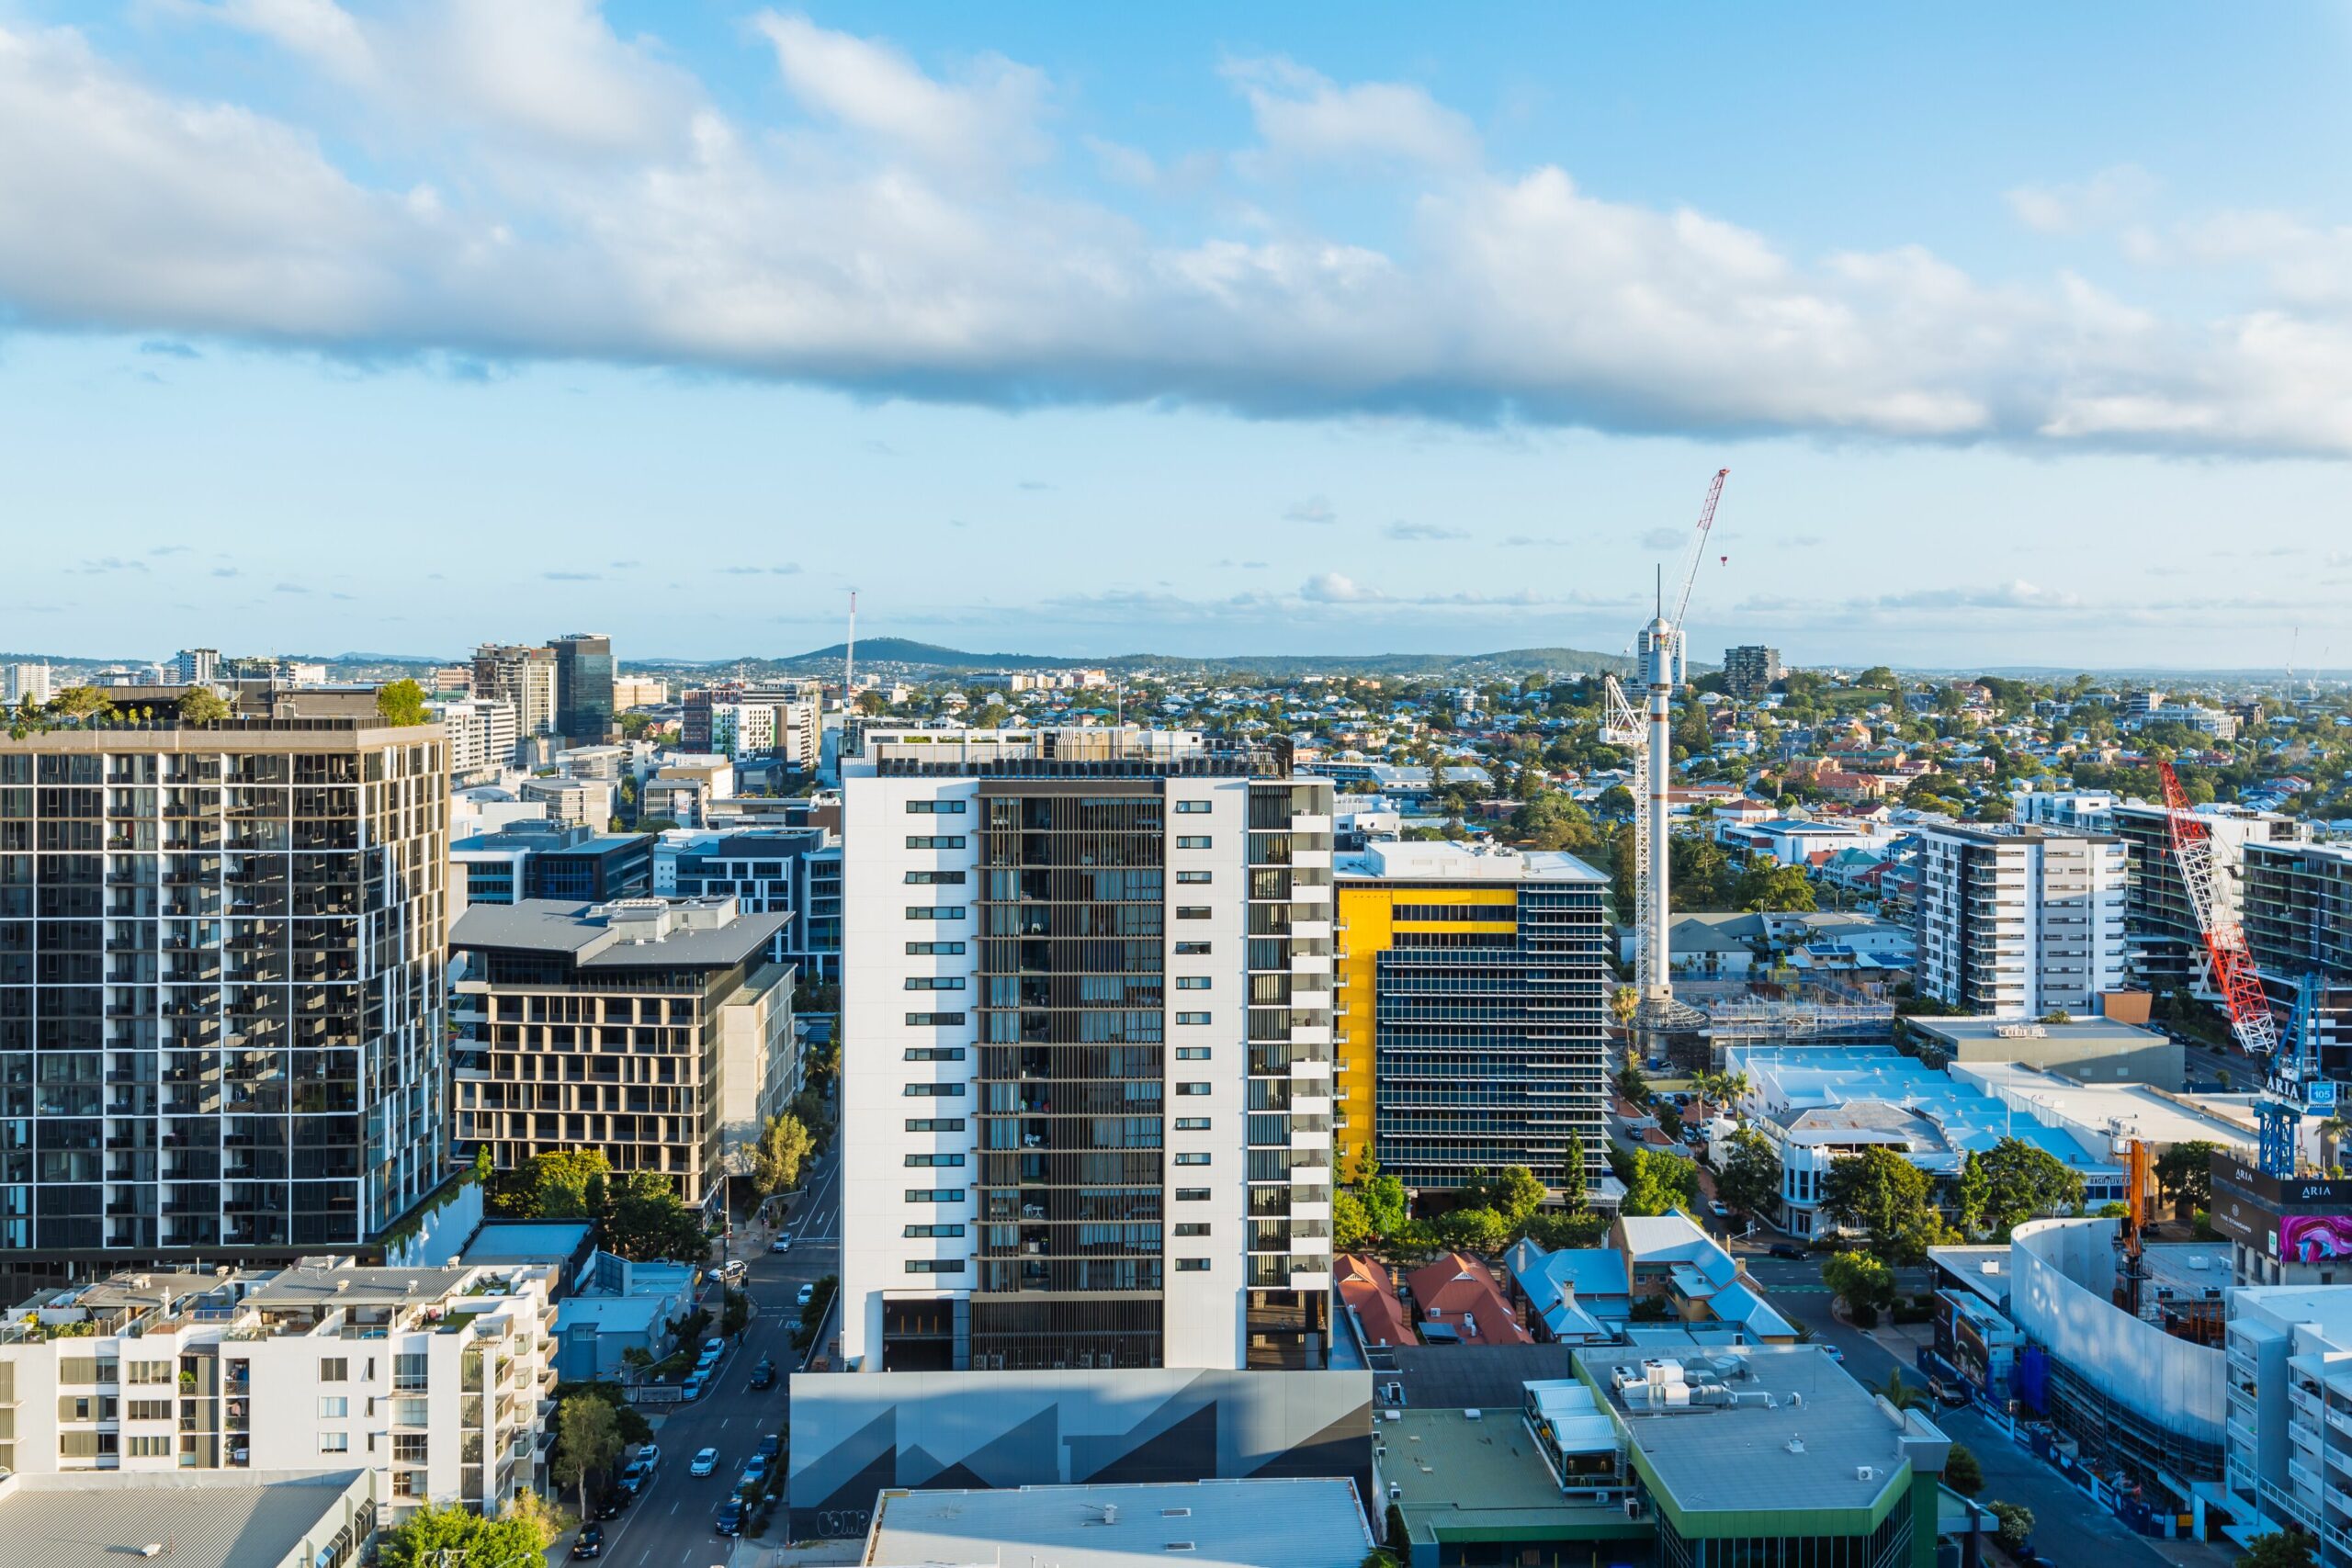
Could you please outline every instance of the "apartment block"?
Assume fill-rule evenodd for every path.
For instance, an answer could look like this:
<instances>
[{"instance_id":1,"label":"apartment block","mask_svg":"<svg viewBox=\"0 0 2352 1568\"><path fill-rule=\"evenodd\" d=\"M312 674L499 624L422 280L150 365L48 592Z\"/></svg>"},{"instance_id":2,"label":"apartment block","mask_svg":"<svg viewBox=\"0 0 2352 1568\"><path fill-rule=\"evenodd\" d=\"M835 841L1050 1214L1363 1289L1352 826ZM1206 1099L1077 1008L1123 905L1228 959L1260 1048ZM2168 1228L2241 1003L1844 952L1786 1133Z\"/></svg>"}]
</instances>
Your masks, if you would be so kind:
<instances>
[{"instance_id":1,"label":"apartment block","mask_svg":"<svg viewBox=\"0 0 2352 1568\"><path fill-rule=\"evenodd\" d=\"M766 956L785 916L741 913L732 899L636 899L597 904L544 899L469 908L450 939L460 966L453 1022L454 1134L461 1157L487 1145L498 1169L515 1169L542 1152L598 1148L616 1171L655 1170L672 1178L684 1202L717 1213L730 1160L759 1130L756 1118L782 1111L775 1088L795 1080L774 1058L791 1054L791 970ZM752 1118L729 1124L729 1100Z\"/></svg>"},{"instance_id":2,"label":"apartment block","mask_svg":"<svg viewBox=\"0 0 2352 1568\"><path fill-rule=\"evenodd\" d=\"M442 1181L448 783L443 732L315 718L55 731L0 741L0 1280L22 1288L124 1263L284 1261L307 1253L366 1247Z\"/></svg>"},{"instance_id":3,"label":"apartment block","mask_svg":"<svg viewBox=\"0 0 2352 1568\"><path fill-rule=\"evenodd\" d=\"M1378 842L1338 858L1337 1150L1343 1173L1370 1157L1413 1190L1455 1190L1473 1170L1525 1165L1553 1191L1583 1190L1605 1172L1607 876L1573 856L1430 842ZM1582 1163L1568 1168L1571 1143L1581 1145Z\"/></svg>"},{"instance_id":4,"label":"apartment block","mask_svg":"<svg viewBox=\"0 0 2352 1568\"><path fill-rule=\"evenodd\" d=\"M526 898L598 902L643 896L652 889L653 839L652 835L601 832L553 819L527 818L454 841L450 857L462 881L467 904L509 905Z\"/></svg>"},{"instance_id":5,"label":"apartment block","mask_svg":"<svg viewBox=\"0 0 2352 1568\"><path fill-rule=\"evenodd\" d=\"M431 1502L493 1511L521 1490L544 1490L555 1379L551 1268L515 1266L429 1269L368 1268L327 1256L276 1271L204 1269L126 1273L40 1293L10 1310L0 1335L0 1471L30 1476L87 1472L287 1472L352 1467L373 1470L394 1517Z\"/></svg>"},{"instance_id":6,"label":"apartment block","mask_svg":"<svg viewBox=\"0 0 2352 1568\"><path fill-rule=\"evenodd\" d=\"M2164 806L2131 801L2115 803L2109 813L2112 831L2125 841L2130 856L2131 886L2125 918L2134 951L2132 972L2136 983L2155 991L2187 987L2206 999L2219 999L2211 986L2201 937L2171 846L2167 814ZM2297 819L2224 804L2209 804L2196 808L2208 829L2217 873L2214 887L2230 914L2243 918L2242 874L2249 843L2300 843L2307 832Z\"/></svg>"},{"instance_id":7,"label":"apartment block","mask_svg":"<svg viewBox=\"0 0 2352 1568\"><path fill-rule=\"evenodd\" d=\"M1732 696L1747 700L1760 697L1783 678L1784 672L1778 649L1758 645L1745 645L1725 649L1722 673L1725 689Z\"/></svg>"},{"instance_id":8,"label":"apartment block","mask_svg":"<svg viewBox=\"0 0 2352 1568\"><path fill-rule=\"evenodd\" d=\"M814 771L821 754L821 684L812 681L790 681L770 685L722 684L685 694L681 731L681 749L690 752L714 753L733 759L775 755L799 771Z\"/></svg>"},{"instance_id":9,"label":"apartment block","mask_svg":"<svg viewBox=\"0 0 2352 1568\"><path fill-rule=\"evenodd\" d=\"M1332 1066L1330 784L1293 775L1286 748L1222 748L1194 733L1094 729L993 731L870 729L843 765L843 1128L842 1358L857 1370L1319 1367L1329 1335Z\"/></svg>"},{"instance_id":10,"label":"apartment block","mask_svg":"<svg viewBox=\"0 0 2352 1568\"><path fill-rule=\"evenodd\" d=\"M174 660L172 675L174 683L184 685L210 683L220 677L222 661L219 650L209 648L184 649L178 652Z\"/></svg>"},{"instance_id":11,"label":"apartment block","mask_svg":"<svg viewBox=\"0 0 2352 1568\"><path fill-rule=\"evenodd\" d=\"M2030 1019L2056 1010L2086 1016L2096 1010L2098 997L2124 986L2129 954L2123 921L2130 883L2126 844L2117 836L2039 829L1946 827L1922 829L1919 866L1917 982L1922 992L1977 1014Z\"/></svg>"},{"instance_id":12,"label":"apartment block","mask_svg":"<svg viewBox=\"0 0 2352 1568\"><path fill-rule=\"evenodd\" d=\"M452 776L460 779L492 779L514 761L517 739L514 711L507 703L468 698L435 701L426 705L447 736Z\"/></svg>"},{"instance_id":13,"label":"apartment block","mask_svg":"<svg viewBox=\"0 0 2352 1568\"><path fill-rule=\"evenodd\" d=\"M789 921L778 934L773 956L816 974L815 951L806 912L813 906L820 867L832 873L831 893L834 938L831 951L838 953L840 844L825 829L808 828L725 832L673 831L662 834L654 851L653 889L662 897L732 897L746 912L785 914Z\"/></svg>"},{"instance_id":14,"label":"apartment block","mask_svg":"<svg viewBox=\"0 0 2352 1568\"><path fill-rule=\"evenodd\" d=\"M2232 1495L2275 1524L2311 1535L2317 1562L2331 1568L2352 1562L2352 1292L2339 1286L2267 1286L2236 1289L2229 1293L2225 1381L2225 1481Z\"/></svg>"},{"instance_id":15,"label":"apartment block","mask_svg":"<svg viewBox=\"0 0 2352 1568\"><path fill-rule=\"evenodd\" d=\"M557 734L558 665L556 652L549 648L485 644L478 648L472 660L472 691L474 697L505 703L514 711L518 737Z\"/></svg>"},{"instance_id":16,"label":"apartment block","mask_svg":"<svg viewBox=\"0 0 2352 1568\"><path fill-rule=\"evenodd\" d=\"M46 663L18 663L0 666L0 697L11 707L28 700L37 705L45 705L53 696L51 669Z\"/></svg>"},{"instance_id":17,"label":"apartment block","mask_svg":"<svg viewBox=\"0 0 2352 1568\"><path fill-rule=\"evenodd\" d=\"M2250 947L2282 1022L2291 1019L2301 976L2320 976L2315 1025L2322 1074L2335 1080L2352 1079L2352 845L2249 840L2242 848L2240 902L2243 925Z\"/></svg>"}]
</instances>

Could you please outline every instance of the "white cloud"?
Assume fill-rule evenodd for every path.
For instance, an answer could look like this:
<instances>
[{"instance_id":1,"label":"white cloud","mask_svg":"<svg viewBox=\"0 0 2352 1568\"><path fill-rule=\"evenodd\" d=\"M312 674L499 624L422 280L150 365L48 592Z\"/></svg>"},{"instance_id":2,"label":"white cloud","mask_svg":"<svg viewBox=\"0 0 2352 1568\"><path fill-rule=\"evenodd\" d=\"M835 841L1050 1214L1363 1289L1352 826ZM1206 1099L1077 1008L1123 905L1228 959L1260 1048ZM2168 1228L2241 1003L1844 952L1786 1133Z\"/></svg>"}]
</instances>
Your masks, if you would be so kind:
<instances>
[{"instance_id":1,"label":"white cloud","mask_svg":"<svg viewBox=\"0 0 2352 1568\"><path fill-rule=\"evenodd\" d=\"M1337 513L1329 500L1320 494L1308 497L1294 503L1283 513L1284 520L1317 525L1328 525L1336 521Z\"/></svg>"},{"instance_id":2,"label":"white cloud","mask_svg":"<svg viewBox=\"0 0 2352 1568\"><path fill-rule=\"evenodd\" d=\"M2144 170L2128 164L2109 167L2076 184L2021 186L2006 193L2011 211L2022 224L2039 232L2062 236L2117 227L2134 218L2155 194L2158 183Z\"/></svg>"},{"instance_id":3,"label":"white cloud","mask_svg":"<svg viewBox=\"0 0 2352 1568\"><path fill-rule=\"evenodd\" d=\"M1311 602L1325 604L1358 604L1380 600L1385 596L1336 571L1312 575L1301 586L1300 596Z\"/></svg>"},{"instance_id":4,"label":"white cloud","mask_svg":"<svg viewBox=\"0 0 2352 1568\"><path fill-rule=\"evenodd\" d=\"M1391 540L1408 542L1432 542L1467 539L1470 536L1466 531L1440 525L1398 520L1391 523L1383 530L1384 536Z\"/></svg>"},{"instance_id":5,"label":"white cloud","mask_svg":"<svg viewBox=\"0 0 2352 1568\"><path fill-rule=\"evenodd\" d=\"M739 124L649 39L617 38L588 0L419 0L421 10L358 22L324 0L230 0L204 14L271 38L336 80L378 72L347 109L371 135L367 169L429 170L389 184L337 160L352 125L311 127L159 90L102 59L74 31L0 30L0 310L20 327L216 336L366 357L414 353L474 366L536 356L713 368L882 395L1023 406L1058 401L1201 403L1272 418L1367 414L1718 435L1782 433L2206 452L2352 454L2352 313L2333 303L2346 232L2246 214L2199 236L2202 253L2274 267L2269 299L2194 321L2152 312L2070 276L1991 286L1917 246L1796 259L1761 234L1701 213L1596 197L1561 168L1486 169L1467 125L1411 88L1342 86L1281 62L1227 68L1259 113L1266 156L1386 159L1403 236L1382 249L1217 210L1150 207L1144 220L1022 172L1055 149L1040 125L1052 88L1034 69L991 57L937 78L890 46L772 12L755 21L792 95L826 130ZM1155 200L1170 166L1138 152L1124 168ZM420 116L447 101L472 130L454 144ZM1311 524L1337 515L1318 496L1286 513ZM2105 202L2054 193L2069 220Z\"/></svg>"}]
</instances>

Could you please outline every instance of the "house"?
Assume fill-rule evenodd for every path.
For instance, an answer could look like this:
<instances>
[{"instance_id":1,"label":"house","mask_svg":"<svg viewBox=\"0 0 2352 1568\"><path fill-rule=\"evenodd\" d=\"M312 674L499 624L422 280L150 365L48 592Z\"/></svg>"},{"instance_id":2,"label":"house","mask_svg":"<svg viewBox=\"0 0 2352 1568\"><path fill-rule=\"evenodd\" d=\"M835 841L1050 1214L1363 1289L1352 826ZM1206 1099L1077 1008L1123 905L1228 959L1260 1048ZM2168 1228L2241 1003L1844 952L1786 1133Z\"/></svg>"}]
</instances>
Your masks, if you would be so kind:
<instances>
[{"instance_id":1,"label":"house","mask_svg":"<svg viewBox=\"0 0 2352 1568\"><path fill-rule=\"evenodd\" d=\"M1342 1254L1334 1258L1333 1278L1344 1307L1354 1315L1363 1343L1368 1347L1411 1345L1419 1343L1407 1311L1391 1288L1386 1266L1370 1258Z\"/></svg>"},{"instance_id":2,"label":"house","mask_svg":"<svg viewBox=\"0 0 2352 1568\"><path fill-rule=\"evenodd\" d=\"M1749 1338L1761 1343L1794 1343L1797 1329L1765 1301L1760 1288L1746 1275L1737 1259L1679 1211L1663 1216L1622 1216L1612 1224L1609 1240L1625 1258L1634 1302L1662 1301L1684 1323L1727 1323L1739 1326Z\"/></svg>"},{"instance_id":3,"label":"house","mask_svg":"<svg viewBox=\"0 0 2352 1568\"><path fill-rule=\"evenodd\" d=\"M1419 1314L1421 1337L1431 1343L1457 1340L1508 1344L1531 1344L1533 1337L1520 1325L1486 1265L1464 1253L1450 1252L1408 1276L1408 1285Z\"/></svg>"},{"instance_id":4,"label":"house","mask_svg":"<svg viewBox=\"0 0 2352 1568\"><path fill-rule=\"evenodd\" d=\"M1622 1252L1608 1247L1546 1250L1531 1239L1521 1238L1505 1255L1516 1299L1525 1302L1542 1339L1573 1345L1606 1343L1618 1337L1632 1309L1626 1258Z\"/></svg>"}]
</instances>

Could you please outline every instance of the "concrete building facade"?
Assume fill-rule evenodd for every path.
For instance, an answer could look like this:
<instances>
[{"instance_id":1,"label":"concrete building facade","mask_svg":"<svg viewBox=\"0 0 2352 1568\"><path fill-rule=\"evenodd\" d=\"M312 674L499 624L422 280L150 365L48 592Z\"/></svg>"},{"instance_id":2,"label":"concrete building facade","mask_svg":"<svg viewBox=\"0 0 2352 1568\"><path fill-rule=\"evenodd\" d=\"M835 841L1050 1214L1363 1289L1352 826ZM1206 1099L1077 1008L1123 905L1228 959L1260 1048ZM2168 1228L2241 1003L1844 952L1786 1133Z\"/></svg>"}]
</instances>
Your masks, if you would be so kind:
<instances>
[{"instance_id":1,"label":"concrete building facade","mask_svg":"<svg viewBox=\"0 0 2352 1568\"><path fill-rule=\"evenodd\" d=\"M1931 827L1920 833L1917 982L1921 992L1973 1013L2012 1018L2037 1018L2054 1011L2088 1016L2100 995L2124 987L2129 955L2124 922L2130 867L2124 842L2115 836L2032 829L2004 831L1971 827Z\"/></svg>"}]
</instances>

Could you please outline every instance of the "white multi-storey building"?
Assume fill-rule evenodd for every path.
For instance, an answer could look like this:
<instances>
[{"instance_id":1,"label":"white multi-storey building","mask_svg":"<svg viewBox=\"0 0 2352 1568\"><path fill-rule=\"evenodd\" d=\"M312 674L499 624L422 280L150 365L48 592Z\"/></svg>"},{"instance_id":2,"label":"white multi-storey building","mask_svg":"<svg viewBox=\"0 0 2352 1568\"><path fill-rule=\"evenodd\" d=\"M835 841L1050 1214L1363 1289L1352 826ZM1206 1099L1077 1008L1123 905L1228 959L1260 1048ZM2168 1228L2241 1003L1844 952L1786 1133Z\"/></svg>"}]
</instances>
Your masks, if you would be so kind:
<instances>
[{"instance_id":1,"label":"white multi-storey building","mask_svg":"<svg viewBox=\"0 0 2352 1568\"><path fill-rule=\"evenodd\" d=\"M45 705L53 696L51 670L47 663L17 663L0 667L0 697L12 706L28 699L38 705Z\"/></svg>"},{"instance_id":2,"label":"white multi-storey building","mask_svg":"<svg viewBox=\"0 0 2352 1568\"><path fill-rule=\"evenodd\" d=\"M517 738L514 707L503 702L477 699L451 699L429 703L427 707L443 724L449 739L450 768L454 777L494 774L513 762Z\"/></svg>"},{"instance_id":3,"label":"white multi-storey building","mask_svg":"<svg viewBox=\"0 0 2352 1568\"><path fill-rule=\"evenodd\" d=\"M2116 836L2040 829L1954 827L1923 829L1918 903L1918 983L1921 992L1983 1016L2039 1017L2055 1010L2088 1016L2099 996L2124 987L2129 955L2123 925L2130 882L2126 845Z\"/></svg>"},{"instance_id":4,"label":"white multi-storey building","mask_svg":"<svg viewBox=\"0 0 2352 1568\"><path fill-rule=\"evenodd\" d=\"M855 1043L843 1065L842 1359L857 1370L1321 1366L1329 1332L1332 1122L1330 784L1292 775L1284 750L1218 749L1196 734L1122 730L945 731L872 730L843 765L842 1038Z\"/></svg>"},{"instance_id":5,"label":"white multi-storey building","mask_svg":"<svg viewBox=\"0 0 2352 1568\"><path fill-rule=\"evenodd\" d=\"M2245 1287L2230 1292L2225 1385L2226 1480L2230 1492L2275 1523L2312 1536L2316 1560L2326 1568L2352 1563L2352 1292L2340 1285Z\"/></svg>"},{"instance_id":6,"label":"white multi-storey building","mask_svg":"<svg viewBox=\"0 0 2352 1568\"><path fill-rule=\"evenodd\" d=\"M358 1268L343 1259L318 1259L279 1271L136 1273L47 1292L10 1311L0 1341L0 1470L32 1475L83 1471L309 1471L352 1466L377 1470L381 1496L396 1510L452 1502L493 1511L520 1489L543 1489L554 1388L552 1269L512 1265L435 1269Z\"/></svg>"}]
</instances>

